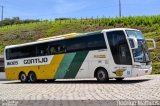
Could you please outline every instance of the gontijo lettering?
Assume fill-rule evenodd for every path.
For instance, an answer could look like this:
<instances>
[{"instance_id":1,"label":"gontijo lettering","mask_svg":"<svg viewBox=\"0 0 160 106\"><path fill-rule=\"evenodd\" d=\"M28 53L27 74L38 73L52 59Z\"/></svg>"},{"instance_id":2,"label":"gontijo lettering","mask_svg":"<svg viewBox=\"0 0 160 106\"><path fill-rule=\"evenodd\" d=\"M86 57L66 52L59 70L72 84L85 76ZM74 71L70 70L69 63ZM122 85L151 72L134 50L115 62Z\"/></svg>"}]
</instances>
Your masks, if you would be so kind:
<instances>
[{"instance_id":1,"label":"gontijo lettering","mask_svg":"<svg viewBox=\"0 0 160 106\"><path fill-rule=\"evenodd\" d=\"M41 58L38 58L34 59L28 59L24 60L24 64L28 64L41 63L47 63L48 62L48 58L43 58L39 59Z\"/></svg>"}]
</instances>

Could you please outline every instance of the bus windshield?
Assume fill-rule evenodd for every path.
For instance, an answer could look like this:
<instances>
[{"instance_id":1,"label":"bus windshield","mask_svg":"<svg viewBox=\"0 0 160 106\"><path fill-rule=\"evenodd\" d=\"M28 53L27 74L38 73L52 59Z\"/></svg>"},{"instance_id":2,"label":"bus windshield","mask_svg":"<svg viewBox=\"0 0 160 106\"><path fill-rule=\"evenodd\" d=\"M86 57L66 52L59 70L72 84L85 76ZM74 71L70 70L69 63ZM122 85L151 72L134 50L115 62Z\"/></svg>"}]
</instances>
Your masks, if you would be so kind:
<instances>
[{"instance_id":1,"label":"bus windshield","mask_svg":"<svg viewBox=\"0 0 160 106\"><path fill-rule=\"evenodd\" d=\"M128 36L132 38L137 38L138 44L138 48L137 49L133 49L132 51L134 59L135 62L139 62L143 63L150 62L150 56L148 51L148 47L143 35L141 31L128 30L126 31Z\"/></svg>"},{"instance_id":2,"label":"bus windshield","mask_svg":"<svg viewBox=\"0 0 160 106\"><path fill-rule=\"evenodd\" d=\"M135 38L140 39L144 39L144 37L141 31L131 30L126 30L127 33L129 38Z\"/></svg>"}]
</instances>

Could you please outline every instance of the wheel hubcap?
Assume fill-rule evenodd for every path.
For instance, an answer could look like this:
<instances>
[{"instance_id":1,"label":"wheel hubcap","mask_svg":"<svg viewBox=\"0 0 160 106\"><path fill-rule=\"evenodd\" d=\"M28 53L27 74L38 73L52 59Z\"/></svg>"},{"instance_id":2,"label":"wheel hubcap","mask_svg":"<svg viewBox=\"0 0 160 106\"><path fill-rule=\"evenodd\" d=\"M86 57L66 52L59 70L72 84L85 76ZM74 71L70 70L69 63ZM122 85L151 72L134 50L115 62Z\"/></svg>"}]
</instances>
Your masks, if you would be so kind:
<instances>
[{"instance_id":1,"label":"wheel hubcap","mask_svg":"<svg viewBox=\"0 0 160 106\"><path fill-rule=\"evenodd\" d=\"M30 80L33 81L35 80L34 75L32 73L30 76Z\"/></svg>"},{"instance_id":2,"label":"wheel hubcap","mask_svg":"<svg viewBox=\"0 0 160 106\"><path fill-rule=\"evenodd\" d=\"M105 80L105 73L102 71L101 70L98 74L99 79L103 80L104 78Z\"/></svg>"},{"instance_id":3,"label":"wheel hubcap","mask_svg":"<svg viewBox=\"0 0 160 106\"><path fill-rule=\"evenodd\" d=\"M21 80L24 81L26 80L26 78L25 74L22 74L21 76Z\"/></svg>"}]
</instances>

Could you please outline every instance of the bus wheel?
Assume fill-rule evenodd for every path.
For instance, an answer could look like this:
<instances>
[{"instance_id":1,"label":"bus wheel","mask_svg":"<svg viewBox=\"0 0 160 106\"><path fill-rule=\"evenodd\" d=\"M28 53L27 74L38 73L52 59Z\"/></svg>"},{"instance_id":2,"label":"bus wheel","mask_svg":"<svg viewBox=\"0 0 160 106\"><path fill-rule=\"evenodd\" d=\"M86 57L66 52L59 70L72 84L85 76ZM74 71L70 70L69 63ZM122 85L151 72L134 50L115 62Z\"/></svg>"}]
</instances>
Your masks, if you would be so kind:
<instances>
[{"instance_id":1,"label":"bus wheel","mask_svg":"<svg viewBox=\"0 0 160 106\"><path fill-rule=\"evenodd\" d=\"M28 81L28 79L25 73L23 72L22 71L19 75L19 78L21 81L23 83Z\"/></svg>"},{"instance_id":2,"label":"bus wheel","mask_svg":"<svg viewBox=\"0 0 160 106\"><path fill-rule=\"evenodd\" d=\"M29 77L29 81L32 83L36 82L37 80L36 74L34 72L30 72L28 76Z\"/></svg>"},{"instance_id":3,"label":"bus wheel","mask_svg":"<svg viewBox=\"0 0 160 106\"><path fill-rule=\"evenodd\" d=\"M121 81L125 78L114 78L118 81Z\"/></svg>"},{"instance_id":4,"label":"bus wheel","mask_svg":"<svg viewBox=\"0 0 160 106\"><path fill-rule=\"evenodd\" d=\"M98 70L96 74L96 77L99 82L104 82L109 80L107 71L105 69L101 68L99 69Z\"/></svg>"}]
</instances>

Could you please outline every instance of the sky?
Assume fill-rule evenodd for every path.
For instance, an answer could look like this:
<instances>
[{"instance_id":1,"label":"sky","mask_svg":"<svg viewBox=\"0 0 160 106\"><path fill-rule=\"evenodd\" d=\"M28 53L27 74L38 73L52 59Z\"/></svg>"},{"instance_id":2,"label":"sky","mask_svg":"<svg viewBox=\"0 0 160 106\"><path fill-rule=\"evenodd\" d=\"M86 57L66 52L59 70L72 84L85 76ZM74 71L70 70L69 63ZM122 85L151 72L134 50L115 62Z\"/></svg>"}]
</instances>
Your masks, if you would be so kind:
<instances>
[{"instance_id":1,"label":"sky","mask_svg":"<svg viewBox=\"0 0 160 106\"><path fill-rule=\"evenodd\" d=\"M119 6L119 0L0 0L0 5L4 5L4 18L20 17L22 19L32 19L51 20L57 18L65 17L70 18L89 18L94 17L92 18L101 17L118 17L119 15L119 9L118 4ZM144 16L153 15L160 15L160 0L121 0L122 8L122 16L141 16L146 15ZM1 10L0 13L1 15Z\"/></svg>"}]
</instances>

